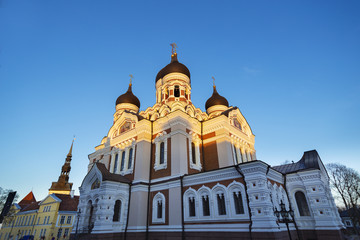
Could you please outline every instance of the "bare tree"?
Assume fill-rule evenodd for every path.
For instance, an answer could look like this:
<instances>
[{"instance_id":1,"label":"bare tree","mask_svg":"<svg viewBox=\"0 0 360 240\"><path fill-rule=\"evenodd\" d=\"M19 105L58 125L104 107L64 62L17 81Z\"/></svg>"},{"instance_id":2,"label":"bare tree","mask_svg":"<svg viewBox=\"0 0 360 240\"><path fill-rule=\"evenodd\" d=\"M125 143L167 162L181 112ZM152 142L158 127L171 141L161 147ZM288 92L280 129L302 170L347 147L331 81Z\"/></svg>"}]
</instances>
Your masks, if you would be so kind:
<instances>
[{"instance_id":1,"label":"bare tree","mask_svg":"<svg viewBox=\"0 0 360 240\"><path fill-rule=\"evenodd\" d=\"M338 195L342 200L345 206L346 210L348 210L349 215L355 226L360 224L360 216L359 212L360 202L360 174L353 169L340 164L333 163L327 165L327 167L330 179L330 183L332 188Z\"/></svg>"}]
</instances>

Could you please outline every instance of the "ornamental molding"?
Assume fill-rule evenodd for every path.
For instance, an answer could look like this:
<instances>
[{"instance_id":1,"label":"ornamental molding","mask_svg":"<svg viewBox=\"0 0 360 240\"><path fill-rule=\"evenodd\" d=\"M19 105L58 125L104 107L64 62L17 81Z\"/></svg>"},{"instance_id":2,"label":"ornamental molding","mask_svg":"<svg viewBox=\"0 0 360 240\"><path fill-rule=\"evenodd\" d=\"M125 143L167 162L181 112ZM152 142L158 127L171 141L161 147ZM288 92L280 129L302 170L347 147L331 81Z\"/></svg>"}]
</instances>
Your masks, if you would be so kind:
<instances>
[{"instance_id":1,"label":"ornamental molding","mask_svg":"<svg viewBox=\"0 0 360 240\"><path fill-rule=\"evenodd\" d=\"M203 184L212 182L216 182L237 178L241 178L240 174L234 169L232 167L231 169L219 170L211 172L202 173L194 175L185 176L183 180L184 187L185 186L191 186L195 184Z\"/></svg>"}]
</instances>

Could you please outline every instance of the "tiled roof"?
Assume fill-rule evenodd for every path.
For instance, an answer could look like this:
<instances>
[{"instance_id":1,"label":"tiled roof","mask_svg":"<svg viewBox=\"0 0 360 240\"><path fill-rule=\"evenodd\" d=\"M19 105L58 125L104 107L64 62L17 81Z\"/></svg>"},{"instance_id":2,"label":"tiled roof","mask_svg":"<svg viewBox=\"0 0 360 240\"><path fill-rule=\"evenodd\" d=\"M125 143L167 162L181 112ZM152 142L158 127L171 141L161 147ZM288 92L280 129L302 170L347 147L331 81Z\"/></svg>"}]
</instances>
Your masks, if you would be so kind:
<instances>
[{"instance_id":1,"label":"tiled roof","mask_svg":"<svg viewBox=\"0 0 360 240\"><path fill-rule=\"evenodd\" d=\"M77 196L71 197L71 195L63 194L55 194L61 201L59 209L59 211L77 211L77 207L79 202L79 196Z\"/></svg>"},{"instance_id":2,"label":"tiled roof","mask_svg":"<svg viewBox=\"0 0 360 240\"><path fill-rule=\"evenodd\" d=\"M20 212L31 211L31 210L35 210L39 209L39 205L40 201L36 202L34 202L23 207Z\"/></svg>"},{"instance_id":3,"label":"tiled roof","mask_svg":"<svg viewBox=\"0 0 360 240\"><path fill-rule=\"evenodd\" d=\"M284 174L295 172L302 170L309 169L320 169L319 161L321 161L319 156L316 150L312 150L310 151L304 152L304 154L300 160L298 162L289 164L285 164L277 166L271 167L274 169Z\"/></svg>"},{"instance_id":4,"label":"tiled roof","mask_svg":"<svg viewBox=\"0 0 360 240\"><path fill-rule=\"evenodd\" d=\"M30 204L35 203L36 203L36 200L34 195L32 191L24 197L18 204L21 208L23 208Z\"/></svg>"},{"instance_id":5,"label":"tiled roof","mask_svg":"<svg viewBox=\"0 0 360 240\"><path fill-rule=\"evenodd\" d=\"M117 174L110 173L107 169L104 164L100 163L96 163L97 168L99 169L102 174L102 181L106 181L106 180L110 181L126 183L131 183L131 181L125 177L121 175Z\"/></svg>"}]
</instances>

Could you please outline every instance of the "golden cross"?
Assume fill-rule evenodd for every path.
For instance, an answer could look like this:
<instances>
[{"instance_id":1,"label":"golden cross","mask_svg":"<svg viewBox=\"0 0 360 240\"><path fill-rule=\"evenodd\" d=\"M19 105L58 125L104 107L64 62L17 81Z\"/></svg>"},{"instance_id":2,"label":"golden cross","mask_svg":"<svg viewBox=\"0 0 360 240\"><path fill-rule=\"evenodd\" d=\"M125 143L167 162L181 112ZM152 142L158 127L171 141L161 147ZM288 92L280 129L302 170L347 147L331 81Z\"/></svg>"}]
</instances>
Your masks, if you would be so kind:
<instances>
[{"instance_id":1,"label":"golden cross","mask_svg":"<svg viewBox=\"0 0 360 240\"><path fill-rule=\"evenodd\" d=\"M131 74L129 75L130 79L130 84L132 84L133 75Z\"/></svg>"},{"instance_id":2,"label":"golden cross","mask_svg":"<svg viewBox=\"0 0 360 240\"><path fill-rule=\"evenodd\" d=\"M212 75L213 82L213 86L215 86L215 79Z\"/></svg>"},{"instance_id":3,"label":"golden cross","mask_svg":"<svg viewBox=\"0 0 360 240\"><path fill-rule=\"evenodd\" d=\"M171 43L170 46L172 46L172 54L176 53L176 49L177 47L176 43Z\"/></svg>"}]
</instances>

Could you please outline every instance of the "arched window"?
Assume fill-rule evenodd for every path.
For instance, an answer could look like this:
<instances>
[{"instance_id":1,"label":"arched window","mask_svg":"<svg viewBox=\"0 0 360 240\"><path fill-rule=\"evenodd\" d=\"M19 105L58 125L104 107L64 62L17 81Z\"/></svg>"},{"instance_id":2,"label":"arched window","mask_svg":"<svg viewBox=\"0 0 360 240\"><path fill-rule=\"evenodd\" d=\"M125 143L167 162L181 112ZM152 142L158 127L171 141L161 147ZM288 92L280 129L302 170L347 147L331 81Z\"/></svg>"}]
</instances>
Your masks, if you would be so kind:
<instances>
[{"instance_id":1,"label":"arched window","mask_svg":"<svg viewBox=\"0 0 360 240\"><path fill-rule=\"evenodd\" d=\"M196 216L195 205L195 198L192 196L188 198L189 204L189 215L190 217L194 217Z\"/></svg>"},{"instance_id":2,"label":"arched window","mask_svg":"<svg viewBox=\"0 0 360 240\"><path fill-rule=\"evenodd\" d=\"M153 199L153 205L152 212L153 210L152 219L153 223L165 223L165 196L161 193L160 192L156 194Z\"/></svg>"},{"instance_id":3,"label":"arched window","mask_svg":"<svg viewBox=\"0 0 360 240\"><path fill-rule=\"evenodd\" d=\"M114 168L113 173L116 173L118 164L118 154L116 154L115 157Z\"/></svg>"},{"instance_id":4,"label":"arched window","mask_svg":"<svg viewBox=\"0 0 360 240\"><path fill-rule=\"evenodd\" d=\"M225 201L225 197L223 193L220 193L216 194L217 203L218 207L218 215L226 215L226 208Z\"/></svg>"},{"instance_id":5,"label":"arched window","mask_svg":"<svg viewBox=\"0 0 360 240\"><path fill-rule=\"evenodd\" d=\"M210 210L209 195L203 195L201 198L202 204L203 216L210 216Z\"/></svg>"},{"instance_id":6,"label":"arched window","mask_svg":"<svg viewBox=\"0 0 360 240\"><path fill-rule=\"evenodd\" d=\"M192 157L192 163L195 164L196 164L196 152L194 151L196 151L195 147L195 143L193 142L191 143Z\"/></svg>"},{"instance_id":7,"label":"arched window","mask_svg":"<svg viewBox=\"0 0 360 240\"><path fill-rule=\"evenodd\" d=\"M180 97L180 89L178 85L176 85L174 89L174 96L176 97Z\"/></svg>"},{"instance_id":8,"label":"arched window","mask_svg":"<svg viewBox=\"0 0 360 240\"><path fill-rule=\"evenodd\" d=\"M242 196L240 191L234 191L233 193L233 197L235 209L235 213L238 214L244 214L244 208L243 203Z\"/></svg>"},{"instance_id":9,"label":"arched window","mask_svg":"<svg viewBox=\"0 0 360 240\"><path fill-rule=\"evenodd\" d=\"M307 203L306 198L303 192L299 191L298 190L295 194L295 197L296 201L300 216L310 216L310 213L309 208Z\"/></svg>"},{"instance_id":10,"label":"arched window","mask_svg":"<svg viewBox=\"0 0 360 240\"><path fill-rule=\"evenodd\" d=\"M121 211L121 200L116 200L115 202L114 209L113 222L118 222L120 221Z\"/></svg>"},{"instance_id":11,"label":"arched window","mask_svg":"<svg viewBox=\"0 0 360 240\"><path fill-rule=\"evenodd\" d=\"M130 148L129 153L128 166L128 168L129 170L132 166L133 150L133 148Z\"/></svg>"},{"instance_id":12,"label":"arched window","mask_svg":"<svg viewBox=\"0 0 360 240\"><path fill-rule=\"evenodd\" d=\"M160 147L160 159L159 163L162 164L164 164L165 160L165 146L164 142L161 142Z\"/></svg>"},{"instance_id":13,"label":"arched window","mask_svg":"<svg viewBox=\"0 0 360 240\"><path fill-rule=\"evenodd\" d=\"M124 170L125 160L125 151L122 152L121 162L121 166L120 171L123 171Z\"/></svg>"}]
</instances>

